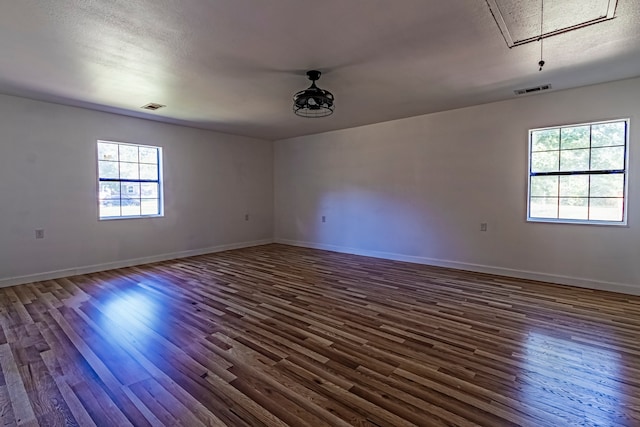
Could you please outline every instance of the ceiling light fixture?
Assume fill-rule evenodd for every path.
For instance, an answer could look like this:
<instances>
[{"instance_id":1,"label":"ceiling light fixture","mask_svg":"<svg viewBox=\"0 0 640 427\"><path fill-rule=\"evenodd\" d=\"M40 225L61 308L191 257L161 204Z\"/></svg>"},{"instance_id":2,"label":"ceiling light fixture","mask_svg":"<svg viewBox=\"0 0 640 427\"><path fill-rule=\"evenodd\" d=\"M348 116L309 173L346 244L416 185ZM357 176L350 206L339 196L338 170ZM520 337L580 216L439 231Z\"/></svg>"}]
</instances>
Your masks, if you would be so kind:
<instances>
[{"instance_id":1,"label":"ceiling light fixture","mask_svg":"<svg viewBox=\"0 0 640 427\"><path fill-rule=\"evenodd\" d=\"M332 114L334 110L334 96L329 91L318 88L315 83L320 78L321 72L316 70L311 70L306 73L308 77L312 82L310 87L295 94L293 98L294 102L293 106L293 110L296 115L303 117L315 118L328 116Z\"/></svg>"}]
</instances>

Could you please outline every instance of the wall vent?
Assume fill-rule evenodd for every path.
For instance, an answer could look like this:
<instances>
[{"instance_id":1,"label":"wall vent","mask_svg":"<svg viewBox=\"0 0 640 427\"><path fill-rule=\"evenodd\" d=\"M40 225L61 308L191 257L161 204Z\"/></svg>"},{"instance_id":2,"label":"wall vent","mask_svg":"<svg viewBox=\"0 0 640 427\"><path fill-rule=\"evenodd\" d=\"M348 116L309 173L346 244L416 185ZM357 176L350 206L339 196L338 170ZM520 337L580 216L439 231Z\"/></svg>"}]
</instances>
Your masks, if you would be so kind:
<instances>
[{"instance_id":1,"label":"wall vent","mask_svg":"<svg viewBox=\"0 0 640 427\"><path fill-rule=\"evenodd\" d=\"M154 111L164 107L166 107L166 105L164 105L156 103L149 103L141 107L143 109L150 110Z\"/></svg>"},{"instance_id":2,"label":"wall vent","mask_svg":"<svg viewBox=\"0 0 640 427\"><path fill-rule=\"evenodd\" d=\"M540 86L522 89L514 90L515 95L521 95L539 92L551 89L553 87L549 84L545 84Z\"/></svg>"}]
</instances>

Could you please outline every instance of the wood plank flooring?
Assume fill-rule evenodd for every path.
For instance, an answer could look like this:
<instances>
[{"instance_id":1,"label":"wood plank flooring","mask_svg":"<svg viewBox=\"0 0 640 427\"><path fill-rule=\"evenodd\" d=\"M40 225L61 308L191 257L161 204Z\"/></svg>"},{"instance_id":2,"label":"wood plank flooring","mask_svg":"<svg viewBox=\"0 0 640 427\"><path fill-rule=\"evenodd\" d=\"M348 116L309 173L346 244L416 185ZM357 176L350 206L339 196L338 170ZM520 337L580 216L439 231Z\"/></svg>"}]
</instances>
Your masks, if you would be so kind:
<instances>
[{"instance_id":1,"label":"wood plank flooring","mask_svg":"<svg viewBox=\"0 0 640 427\"><path fill-rule=\"evenodd\" d=\"M559 286L275 244L0 289L0 425L134 426L472 426L640 426L640 297Z\"/></svg>"}]
</instances>

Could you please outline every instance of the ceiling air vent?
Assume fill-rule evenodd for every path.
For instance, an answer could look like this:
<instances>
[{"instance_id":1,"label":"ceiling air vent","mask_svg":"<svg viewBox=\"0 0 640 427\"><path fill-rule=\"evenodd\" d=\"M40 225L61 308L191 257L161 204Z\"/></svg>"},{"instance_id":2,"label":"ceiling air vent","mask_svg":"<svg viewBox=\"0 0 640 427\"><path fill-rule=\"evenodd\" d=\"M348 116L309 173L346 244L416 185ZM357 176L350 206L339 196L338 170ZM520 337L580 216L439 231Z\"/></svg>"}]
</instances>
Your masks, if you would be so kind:
<instances>
[{"instance_id":1,"label":"ceiling air vent","mask_svg":"<svg viewBox=\"0 0 640 427\"><path fill-rule=\"evenodd\" d=\"M545 84L540 86L522 89L514 90L515 95L521 95L539 92L551 89L553 87L549 84Z\"/></svg>"},{"instance_id":2,"label":"ceiling air vent","mask_svg":"<svg viewBox=\"0 0 640 427\"><path fill-rule=\"evenodd\" d=\"M143 109L150 110L154 111L164 107L166 107L166 105L164 105L156 103L149 103L141 107Z\"/></svg>"}]
</instances>

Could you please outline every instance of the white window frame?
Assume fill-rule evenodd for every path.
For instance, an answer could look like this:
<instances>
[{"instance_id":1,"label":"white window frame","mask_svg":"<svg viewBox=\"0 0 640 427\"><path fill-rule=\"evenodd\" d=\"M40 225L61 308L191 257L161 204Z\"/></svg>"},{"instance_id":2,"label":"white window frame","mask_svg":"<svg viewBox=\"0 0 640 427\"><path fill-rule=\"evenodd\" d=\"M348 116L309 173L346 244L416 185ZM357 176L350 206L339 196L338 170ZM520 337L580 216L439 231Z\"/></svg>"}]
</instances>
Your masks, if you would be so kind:
<instances>
[{"instance_id":1,"label":"white window frame","mask_svg":"<svg viewBox=\"0 0 640 427\"><path fill-rule=\"evenodd\" d=\"M630 118L617 119L561 125L540 128L530 129L528 133L528 157L527 198L527 222L555 223L568 224L580 224L614 226L627 226L628 211L629 163ZM624 189L622 199L622 221L603 220L559 218L535 217L531 217L531 178L541 174L532 172L532 163L533 133L539 131L568 128L582 126L590 126L618 122L625 122L624 159L624 168L619 170L605 171L563 171L543 173L549 176L553 176L576 175L580 174L585 175L622 174L624 182ZM594 147L590 145L589 147L591 159L591 151ZM558 193L558 202L561 198ZM590 200L591 196L586 197ZM559 146L560 153L562 151Z\"/></svg>"},{"instance_id":2,"label":"white window frame","mask_svg":"<svg viewBox=\"0 0 640 427\"><path fill-rule=\"evenodd\" d=\"M105 140L97 140L96 149L97 202L98 216L99 221L110 220L129 219L163 217L164 215L163 178L163 162L162 147L148 145ZM99 149L100 143L113 144L120 146L129 146L141 148L148 148L157 150L157 180L137 179L105 178L100 176L100 158ZM157 183L158 187L157 199L158 201L158 213L150 214L132 214L123 215L120 209L120 215L108 216L102 216L100 211L102 198L102 188L101 184L106 182L116 182L120 184L121 190L119 199L122 204L122 184L129 182L133 184L153 183ZM131 162L124 162L117 158L118 168L120 172L120 163L133 163ZM142 163L139 157L137 162L138 166L152 163ZM135 199L141 202L146 198L143 198L141 194ZM126 193L131 194L129 185Z\"/></svg>"}]
</instances>

